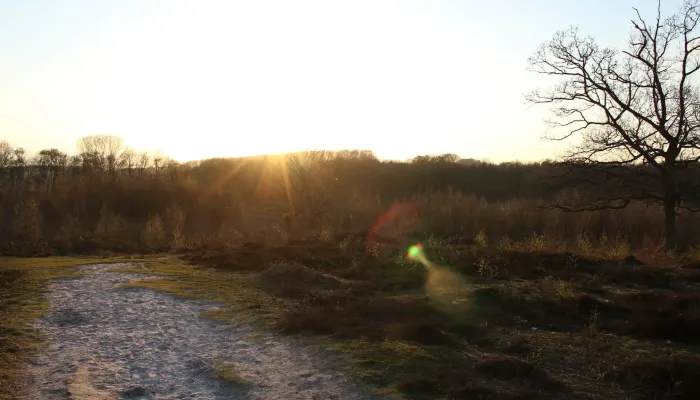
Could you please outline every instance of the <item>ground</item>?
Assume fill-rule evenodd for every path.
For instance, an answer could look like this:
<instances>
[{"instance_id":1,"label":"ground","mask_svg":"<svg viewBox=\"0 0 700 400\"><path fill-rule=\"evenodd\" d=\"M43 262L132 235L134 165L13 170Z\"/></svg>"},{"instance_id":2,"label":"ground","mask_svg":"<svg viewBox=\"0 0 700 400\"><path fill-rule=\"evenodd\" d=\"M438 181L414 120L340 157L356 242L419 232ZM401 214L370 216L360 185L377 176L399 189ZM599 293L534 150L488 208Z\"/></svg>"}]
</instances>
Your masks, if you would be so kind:
<instances>
[{"instance_id":1,"label":"ground","mask_svg":"<svg viewBox=\"0 0 700 400\"><path fill-rule=\"evenodd\" d=\"M41 333L31 325L34 320L47 312L49 305L44 297L47 281L56 278L80 276L72 268L77 265L99 262L108 263L130 261L144 261L140 258L128 257L64 257L33 259L27 258L1 257L0 262L0 399L14 399L19 389L17 372L24 362L25 356L35 353L43 339Z\"/></svg>"},{"instance_id":2,"label":"ground","mask_svg":"<svg viewBox=\"0 0 700 400\"><path fill-rule=\"evenodd\" d=\"M424 265L405 259L405 248L388 244L367 249L363 241L347 237L320 241L300 241L274 247L252 242L224 248L209 248L114 268L125 274L139 274L146 279L126 283L127 287L148 288L190 299L217 301L222 307L204 312L204 316L218 321L250 324L263 332L283 333L292 337L309 336L344 355L354 375L373 386L378 395L399 395L407 398L494 399L558 398L575 399L696 399L700 394L700 356L696 353L700 335L700 267L696 264L676 258L669 264L632 258L614 260L571 253L547 253L482 247L474 244L452 245L438 242L424 243L429 264ZM223 369L221 373L235 380L242 376L235 368ZM5 272L7 284L15 273Z\"/></svg>"},{"instance_id":3,"label":"ground","mask_svg":"<svg viewBox=\"0 0 700 400\"><path fill-rule=\"evenodd\" d=\"M116 271L120 267L131 267L134 263L116 264L97 264L80 267L81 278L55 279L49 285L49 311L35 325L49 339L46 347L29 360L27 371L28 383L21 398L32 399L181 399L199 400L212 399L368 399L368 394L349 380L331 357L326 356L322 348L307 345L297 340L260 331L248 324L235 321L226 324L201 316L221 306L210 301L182 299L149 289L127 286L131 282L144 277L133 273Z\"/></svg>"}]
</instances>

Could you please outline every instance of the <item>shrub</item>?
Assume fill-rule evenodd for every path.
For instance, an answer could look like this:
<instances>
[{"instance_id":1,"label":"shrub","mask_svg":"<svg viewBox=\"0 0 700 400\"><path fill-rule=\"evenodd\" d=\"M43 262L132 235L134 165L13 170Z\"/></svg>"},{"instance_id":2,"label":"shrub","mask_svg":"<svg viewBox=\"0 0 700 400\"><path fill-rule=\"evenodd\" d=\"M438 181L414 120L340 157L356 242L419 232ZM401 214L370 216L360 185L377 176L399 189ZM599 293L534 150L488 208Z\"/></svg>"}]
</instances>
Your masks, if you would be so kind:
<instances>
[{"instance_id":1,"label":"shrub","mask_svg":"<svg viewBox=\"0 0 700 400\"><path fill-rule=\"evenodd\" d=\"M16 236L33 244L37 244L41 237L41 214L39 209L39 205L36 199L32 197L28 197L20 200L14 207L14 220L12 226L13 232Z\"/></svg>"},{"instance_id":2,"label":"shrub","mask_svg":"<svg viewBox=\"0 0 700 400\"><path fill-rule=\"evenodd\" d=\"M113 240L119 238L125 227L125 221L121 216L112 211L105 205L101 209L100 214L100 218L95 229L95 235L104 239Z\"/></svg>"},{"instance_id":3,"label":"shrub","mask_svg":"<svg viewBox=\"0 0 700 400\"><path fill-rule=\"evenodd\" d=\"M144 229L141 235L141 242L150 249L158 249L164 246L166 239L166 233L159 215L154 213L153 215L149 216Z\"/></svg>"}]
</instances>

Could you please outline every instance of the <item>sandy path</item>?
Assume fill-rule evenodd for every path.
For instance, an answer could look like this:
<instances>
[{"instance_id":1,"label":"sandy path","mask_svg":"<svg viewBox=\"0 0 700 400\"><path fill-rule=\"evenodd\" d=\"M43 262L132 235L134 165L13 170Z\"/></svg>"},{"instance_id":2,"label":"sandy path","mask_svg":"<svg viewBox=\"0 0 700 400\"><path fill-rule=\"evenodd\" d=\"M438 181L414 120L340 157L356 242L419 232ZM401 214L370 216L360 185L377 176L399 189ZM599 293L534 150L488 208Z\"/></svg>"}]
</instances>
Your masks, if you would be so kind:
<instances>
[{"instance_id":1,"label":"sandy path","mask_svg":"<svg viewBox=\"0 0 700 400\"><path fill-rule=\"evenodd\" d=\"M246 326L229 326L199 317L200 312L216 308L216 304L200 301L182 300L153 290L116 288L118 284L144 279L140 274L106 272L116 265L89 265L81 269L88 274L84 278L52 281L48 296L51 306L48 316L37 322L37 327L50 339L47 348L31 362L29 369L30 390L24 398L39 399L328 399L366 399L372 397L348 380L321 350L297 343L294 339L257 332ZM217 378L217 371L221 365L229 365L242 383L228 383Z\"/></svg>"}]
</instances>

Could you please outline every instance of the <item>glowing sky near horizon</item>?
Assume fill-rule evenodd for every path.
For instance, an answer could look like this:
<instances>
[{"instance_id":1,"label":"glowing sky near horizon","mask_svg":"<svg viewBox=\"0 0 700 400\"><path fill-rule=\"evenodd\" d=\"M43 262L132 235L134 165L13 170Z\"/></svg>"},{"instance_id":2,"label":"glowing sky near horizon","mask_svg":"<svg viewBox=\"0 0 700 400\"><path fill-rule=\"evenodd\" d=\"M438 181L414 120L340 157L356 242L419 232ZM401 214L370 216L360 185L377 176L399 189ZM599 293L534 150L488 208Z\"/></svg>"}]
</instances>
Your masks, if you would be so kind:
<instances>
[{"instance_id":1,"label":"glowing sky near horizon","mask_svg":"<svg viewBox=\"0 0 700 400\"><path fill-rule=\"evenodd\" d=\"M544 141L546 108L527 109L523 94L543 81L525 70L527 57L557 30L576 24L605 44L622 45L628 36L633 5L647 15L655 9L656 0L589 0L496 0L488 2L473 0L299 0L295 1L131 0L0 0L0 138L33 152L50 147L72 152L79 137L94 134L115 134L137 149L158 149L178 160L281 152L315 148L335 149L348 148L371 149L382 158L404 159L420 154L453 152L461 156L496 161L551 158L562 145ZM680 0L663 1L664 11L675 11Z\"/></svg>"}]
</instances>

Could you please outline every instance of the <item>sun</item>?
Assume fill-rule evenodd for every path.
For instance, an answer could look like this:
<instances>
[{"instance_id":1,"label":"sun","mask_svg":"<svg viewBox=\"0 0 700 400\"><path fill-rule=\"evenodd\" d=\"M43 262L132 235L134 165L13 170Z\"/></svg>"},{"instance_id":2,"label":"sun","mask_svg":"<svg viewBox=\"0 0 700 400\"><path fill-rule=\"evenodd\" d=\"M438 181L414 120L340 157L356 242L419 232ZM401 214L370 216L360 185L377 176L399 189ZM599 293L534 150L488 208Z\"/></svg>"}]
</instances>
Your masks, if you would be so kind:
<instances>
[{"instance_id":1,"label":"sun","mask_svg":"<svg viewBox=\"0 0 700 400\"><path fill-rule=\"evenodd\" d=\"M464 94L478 89L463 66L470 63L465 52L451 51L459 46L447 33L433 30L430 24L411 15L397 16L408 10L367 1L360 7L348 3L313 1L303 3L278 1L274 8L251 2L170 3L126 29L102 37L100 48L73 63L71 68L55 72L58 78L46 86L56 104L55 112L64 116L66 126L71 126L76 135L110 134L122 137L126 143L138 149L156 149L178 160L256 155L320 149L329 150L352 149L372 150L379 158L404 159L420 154L440 153L463 145L465 132L480 130L461 110L474 109L482 100ZM387 18L377 18L383 12Z\"/></svg>"}]
</instances>

